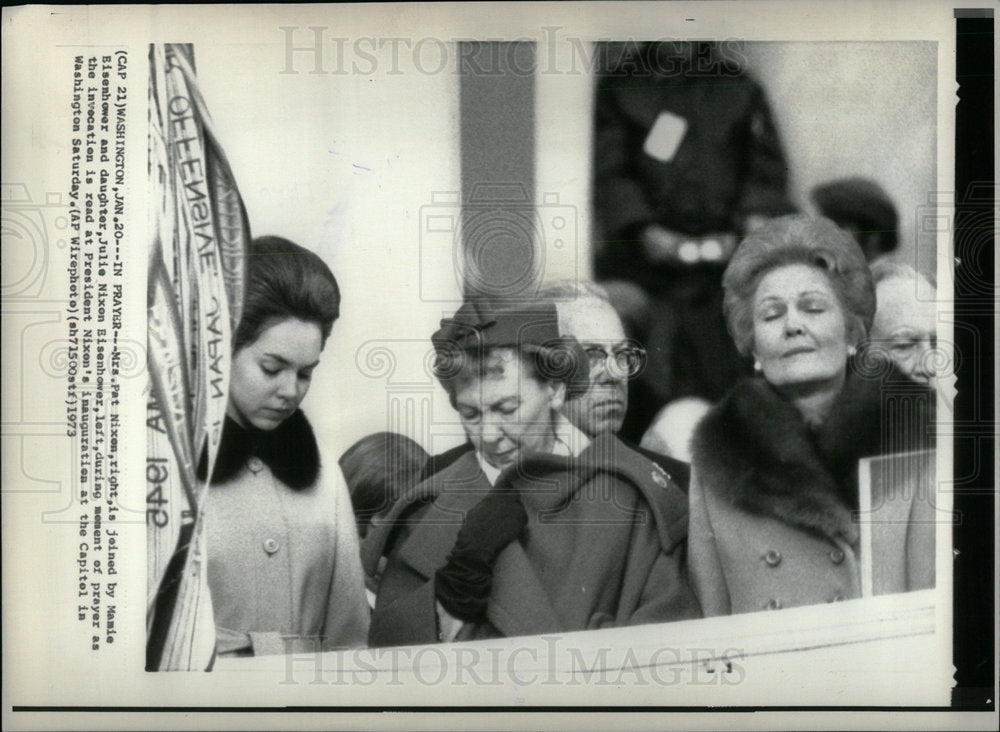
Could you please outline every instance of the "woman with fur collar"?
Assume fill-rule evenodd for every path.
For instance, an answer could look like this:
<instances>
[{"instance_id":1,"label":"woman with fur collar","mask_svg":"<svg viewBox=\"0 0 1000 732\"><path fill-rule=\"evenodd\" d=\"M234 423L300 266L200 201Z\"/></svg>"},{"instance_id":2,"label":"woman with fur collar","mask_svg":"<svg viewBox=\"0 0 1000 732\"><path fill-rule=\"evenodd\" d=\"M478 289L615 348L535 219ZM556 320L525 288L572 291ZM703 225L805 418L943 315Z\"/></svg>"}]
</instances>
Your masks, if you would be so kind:
<instances>
[{"instance_id":1,"label":"woman with fur collar","mask_svg":"<svg viewBox=\"0 0 1000 732\"><path fill-rule=\"evenodd\" d=\"M208 578L216 627L216 646L218 655L255 655L364 646L369 619L357 535L349 495L336 462L319 446L309 422L299 408L339 310L340 295L336 280L324 262L315 254L279 237L263 237L252 241L243 311L234 339L228 408L206 508ZM202 456L201 478L207 470Z\"/></svg>"},{"instance_id":2,"label":"woman with fur collar","mask_svg":"<svg viewBox=\"0 0 1000 732\"><path fill-rule=\"evenodd\" d=\"M692 442L693 459L690 498L689 565L691 579L705 615L719 615L836 601L860 596L859 529L851 513L858 510L858 463L861 458L924 448L932 442L933 404L930 392L874 353L860 351L875 314L875 291L865 257L856 243L827 219L798 215L777 218L742 242L724 276L726 324L742 354L754 357L757 376L741 380L698 426ZM928 582L926 567L907 567L911 588ZM907 561L921 561L916 552Z\"/></svg>"}]
</instances>

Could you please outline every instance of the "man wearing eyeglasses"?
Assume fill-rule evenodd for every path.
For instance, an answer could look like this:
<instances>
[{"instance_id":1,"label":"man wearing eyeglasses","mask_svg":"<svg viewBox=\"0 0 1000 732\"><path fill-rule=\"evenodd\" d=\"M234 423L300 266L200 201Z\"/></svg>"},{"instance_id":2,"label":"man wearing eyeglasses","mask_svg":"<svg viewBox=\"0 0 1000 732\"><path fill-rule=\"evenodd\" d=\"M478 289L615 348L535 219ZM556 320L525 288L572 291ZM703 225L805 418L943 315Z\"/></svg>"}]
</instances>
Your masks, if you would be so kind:
<instances>
[{"instance_id":1,"label":"man wearing eyeglasses","mask_svg":"<svg viewBox=\"0 0 1000 732\"><path fill-rule=\"evenodd\" d=\"M642 371L646 363L646 353L640 344L627 339L621 319L610 303L606 292L597 284L567 280L547 284L539 294L541 299L553 302L557 308L560 334L577 338L590 359L590 389L566 402L562 412L572 423L589 437L608 432L618 434L625 420L628 398L628 382ZM630 448L659 465L682 491L687 491L690 474L689 464L627 443Z\"/></svg>"}]
</instances>

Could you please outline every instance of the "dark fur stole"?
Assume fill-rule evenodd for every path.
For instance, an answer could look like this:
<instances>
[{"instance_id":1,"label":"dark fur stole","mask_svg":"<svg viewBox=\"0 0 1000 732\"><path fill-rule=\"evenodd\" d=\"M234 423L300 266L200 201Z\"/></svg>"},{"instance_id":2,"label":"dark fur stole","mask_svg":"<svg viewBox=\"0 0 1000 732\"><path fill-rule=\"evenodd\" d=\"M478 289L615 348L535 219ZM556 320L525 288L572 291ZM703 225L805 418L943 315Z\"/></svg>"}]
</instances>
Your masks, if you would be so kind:
<instances>
[{"instance_id":1,"label":"dark fur stole","mask_svg":"<svg viewBox=\"0 0 1000 732\"><path fill-rule=\"evenodd\" d=\"M770 516L830 538L839 537L853 544L859 536L850 514L858 505L857 469L860 458L927 448L933 446L934 392L910 380L891 363L862 355L849 360L845 385L825 423L816 428L808 427L793 404L781 396L762 378L744 379L700 422L692 442L694 471L703 485L751 513Z\"/></svg>"}]
</instances>

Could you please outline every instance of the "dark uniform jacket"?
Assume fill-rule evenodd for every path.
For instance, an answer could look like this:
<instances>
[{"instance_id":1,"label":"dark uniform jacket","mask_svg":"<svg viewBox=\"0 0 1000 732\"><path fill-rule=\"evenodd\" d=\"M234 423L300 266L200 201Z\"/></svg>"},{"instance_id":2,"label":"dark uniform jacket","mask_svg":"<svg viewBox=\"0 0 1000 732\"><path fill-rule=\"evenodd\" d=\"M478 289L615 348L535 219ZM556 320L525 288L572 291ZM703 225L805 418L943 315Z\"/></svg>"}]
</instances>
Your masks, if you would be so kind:
<instances>
[{"instance_id":1,"label":"dark uniform jacket","mask_svg":"<svg viewBox=\"0 0 1000 732\"><path fill-rule=\"evenodd\" d=\"M684 396L699 396L713 403L721 399L739 377L750 374L747 362L734 349L723 318L721 279L726 259L690 264L674 259L659 261L647 254L640 239L642 230L653 223L685 237L742 237L747 216L778 216L795 210L787 195L788 172L780 140L763 88L715 49L709 57L688 61L670 57L670 43L659 51L668 55L657 66L641 65L630 72L605 74L597 79L593 204L597 221L594 264L595 280L627 280L641 286L653 299L648 332L636 335L650 352L650 364L632 387L622 436L637 442L663 404ZM646 145L663 120L670 120L679 144L667 160Z\"/></svg>"},{"instance_id":2,"label":"dark uniform jacket","mask_svg":"<svg viewBox=\"0 0 1000 732\"><path fill-rule=\"evenodd\" d=\"M780 215L793 210L787 195L787 169L779 138L762 88L748 76L731 71L726 75L664 75L608 76L598 79L595 140L595 205L607 244L633 239L636 233L649 224L658 224L667 229L692 236L738 232L745 215ZM685 121L678 148L670 159L658 159L647 151L646 140L663 113ZM631 280L641 279L641 267L631 246L633 267Z\"/></svg>"},{"instance_id":3,"label":"dark uniform jacket","mask_svg":"<svg viewBox=\"0 0 1000 732\"><path fill-rule=\"evenodd\" d=\"M925 449L933 445L933 393L913 382L889 364L858 358L849 363L846 384L827 421L816 430L808 428L795 408L761 378L743 380L701 422L694 436L690 500L689 565L692 582L706 616L771 609L851 599L861 596L860 517L852 516L859 508L858 466L860 458ZM933 531L923 531L919 520L895 544L899 552L897 578L883 581L895 591L934 586ZM889 477L898 484L881 492L902 496L913 470L898 470ZM898 530L876 518L872 523L872 531ZM895 563L895 558L878 556L874 563L884 566ZM926 509L925 501L907 506L907 511Z\"/></svg>"},{"instance_id":4,"label":"dark uniform jacket","mask_svg":"<svg viewBox=\"0 0 1000 732\"><path fill-rule=\"evenodd\" d=\"M659 622L697 617L701 614L685 578L684 551L687 523L686 497L659 466L631 450L612 435L599 436L577 458L535 457L503 473L497 481L510 481L528 512L528 524L520 539L502 551L496 562L487 623L464 626L459 639L572 631L609 626ZM369 639L372 646L430 643L439 640L433 573L445 564L465 514L492 488L471 451L409 493L397 504L377 532L367 536L362 556L366 567L373 566L384 552L389 557L381 579Z\"/></svg>"}]
</instances>

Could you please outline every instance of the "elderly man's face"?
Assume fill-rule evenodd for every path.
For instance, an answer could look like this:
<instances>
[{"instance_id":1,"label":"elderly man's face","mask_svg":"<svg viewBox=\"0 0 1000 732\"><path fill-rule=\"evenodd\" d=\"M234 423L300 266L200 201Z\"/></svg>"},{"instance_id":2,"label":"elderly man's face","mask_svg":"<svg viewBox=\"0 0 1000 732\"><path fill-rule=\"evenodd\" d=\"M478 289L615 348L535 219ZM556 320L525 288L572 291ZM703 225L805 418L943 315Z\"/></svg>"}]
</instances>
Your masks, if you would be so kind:
<instances>
[{"instance_id":1,"label":"elderly man's face","mask_svg":"<svg viewBox=\"0 0 1000 732\"><path fill-rule=\"evenodd\" d=\"M936 311L934 302L917 296L917 284L916 280L900 277L893 277L879 282L876 289L877 309L870 336L873 345L886 351L899 368L917 381L927 384L932 383L935 373L936 337Z\"/></svg>"},{"instance_id":2,"label":"elderly man's face","mask_svg":"<svg viewBox=\"0 0 1000 732\"><path fill-rule=\"evenodd\" d=\"M619 316L609 304L596 299L582 298L572 303L560 304L560 327L564 334L576 337L591 358L590 374L591 382L588 392L566 401L563 412L570 421L590 437L609 431L615 434L621 427L625 417L628 393L628 371L612 362L629 345Z\"/></svg>"}]
</instances>

